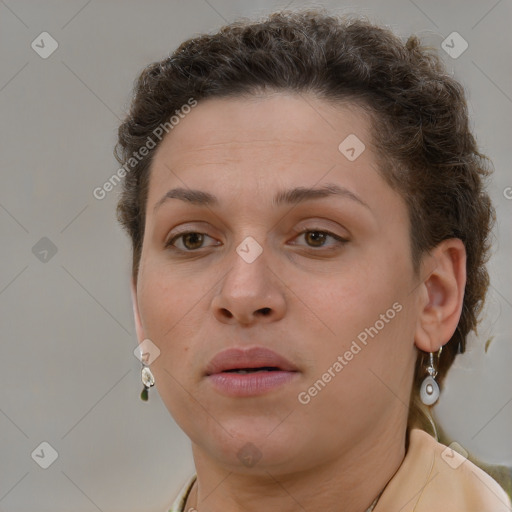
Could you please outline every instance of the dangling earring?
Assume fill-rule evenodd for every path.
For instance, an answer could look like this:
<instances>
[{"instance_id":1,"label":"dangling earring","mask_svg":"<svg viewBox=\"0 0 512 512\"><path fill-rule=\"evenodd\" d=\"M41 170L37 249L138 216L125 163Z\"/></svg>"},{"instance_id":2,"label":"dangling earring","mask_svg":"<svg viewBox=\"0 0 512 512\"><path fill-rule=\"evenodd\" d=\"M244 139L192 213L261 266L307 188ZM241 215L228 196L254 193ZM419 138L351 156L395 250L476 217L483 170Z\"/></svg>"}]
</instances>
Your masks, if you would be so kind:
<instances>
[{"instance_id":1,"label":"dangling earring","mask_svg":"<svg viewBox=\"0 0 512 512\"><path fill-rule=\"evenodd\" d=\"M154 386L155 380L153 375L149 367L143 364L141 372L141 377L143 385L144 386L142 391L140 397L143 401L148 401L148 392L149 388Z\"/></svg>"},{"instance_id":2,"label":"dangling earring","mask_svg":"<svg viewBox=\"0 0 512 512\"><path fill-rule=\"evenodd\" d=\"M420 392L420 396L421 400L425 405L429 406L435 404L439 398L440 392L439 386L435 379L438 373L435 367L434 362L434 357L433 353L429 353L429 364L426 370L428 375L423 381L421 385ZM438 353L438 361L442 350L442 346Z\"/></svg>"}]
</instances>

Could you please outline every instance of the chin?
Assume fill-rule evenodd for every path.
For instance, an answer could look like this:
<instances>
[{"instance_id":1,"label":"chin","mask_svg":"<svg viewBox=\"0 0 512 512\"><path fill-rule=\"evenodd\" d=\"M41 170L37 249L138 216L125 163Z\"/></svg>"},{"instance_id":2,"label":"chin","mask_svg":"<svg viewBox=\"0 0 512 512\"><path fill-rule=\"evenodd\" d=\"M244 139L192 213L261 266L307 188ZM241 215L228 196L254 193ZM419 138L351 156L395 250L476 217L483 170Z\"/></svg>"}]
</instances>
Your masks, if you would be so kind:
<instances>
[{"instance_id":1,"label":"chin","mask_svg":"<svg viewBox=\"0 0 512 512\"><path fill-rule=\"evenodd\" d=\"M230 471L253 474L270 470L284 472L295 470L302 465L307 448L303 443L307 440L304 433L294 430L281 419L274 417L253 417L247 418L236 418L226 421L221 421L222 428L218 423L214 423L213 431L204 429L187 433L202 453L206 452L210 457L214 458ZM316 447L317 441L311 440Z\"/></svg>"}]
</instances>

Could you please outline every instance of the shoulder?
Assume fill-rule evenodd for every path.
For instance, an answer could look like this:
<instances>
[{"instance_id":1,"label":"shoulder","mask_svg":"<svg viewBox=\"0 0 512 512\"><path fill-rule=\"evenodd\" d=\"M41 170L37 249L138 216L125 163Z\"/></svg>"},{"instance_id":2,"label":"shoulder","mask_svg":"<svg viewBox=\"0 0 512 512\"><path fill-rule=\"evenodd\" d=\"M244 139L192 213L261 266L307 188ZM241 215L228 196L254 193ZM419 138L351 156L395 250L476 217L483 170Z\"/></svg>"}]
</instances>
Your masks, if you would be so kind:
<instances>
[{"instance_id":1,"label":"shoulder","mask_svg":"<svg viewBox=\"0 0 512 512\"><path fill-rule=\"evenodd\" d=\"M457 510L485 512L489 511L493 512L510 511L510 502L506 493L494 479L466 458L449 447L437 442L433 437L421 430L412 430L411 435L411 441L416 443L419 460L427 460L431 457L433 464L431 478L425 489L423 498L425 511L440 503L440 497L446 501L445 510Z\"/></svg>"},{"instance_id":2,"label":"shoulder","mask_svg":"<svg viewBox=\"0 0 512 512\"><path fill-rule=\"evenodd\" d=\"M408 450L403 463L389 484L379 503L395 506L402 511L428 512L440 510L444 512L510 512L512 508L508 496L496 481L470 461L452 449L441 444L423 430L413 429L410 433ZM375 512L385 511L377 505Z\"/></svg>"}]
</instances>

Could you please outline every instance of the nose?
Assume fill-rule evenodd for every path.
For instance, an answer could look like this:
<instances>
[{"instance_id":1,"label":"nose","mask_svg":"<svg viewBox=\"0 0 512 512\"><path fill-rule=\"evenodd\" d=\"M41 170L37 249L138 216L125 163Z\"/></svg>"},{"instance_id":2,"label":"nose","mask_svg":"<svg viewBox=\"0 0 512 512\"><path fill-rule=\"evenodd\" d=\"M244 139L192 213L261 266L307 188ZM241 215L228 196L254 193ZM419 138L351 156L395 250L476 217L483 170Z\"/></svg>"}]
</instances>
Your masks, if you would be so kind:
<instances>
[{"instance_id":1,"label":"nose","mask_svg":"<svg viewBox=\"0 0 512 512\"><path fill-rule=\"evenodd\" d=\"M215 317L222 323L250 325L259 322L275 322L284 316L286 308L286 298L284 294L284 285L275 271L269 267L265 249L257 259L249 263L235 253L232 259L232 266L223 279L219 292L214 298L212 302Z\"/></svg>"}]
</instances>

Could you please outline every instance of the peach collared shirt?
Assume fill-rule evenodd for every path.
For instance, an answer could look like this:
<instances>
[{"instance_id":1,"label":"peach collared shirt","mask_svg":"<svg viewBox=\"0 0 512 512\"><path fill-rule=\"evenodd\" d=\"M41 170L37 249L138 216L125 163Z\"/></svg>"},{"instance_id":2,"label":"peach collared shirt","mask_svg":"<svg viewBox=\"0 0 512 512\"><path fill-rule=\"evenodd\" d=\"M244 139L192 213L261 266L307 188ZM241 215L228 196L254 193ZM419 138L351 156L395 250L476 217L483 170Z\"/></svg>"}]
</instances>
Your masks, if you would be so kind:
<instances>
[{"instance_id":1,"label":"peach collared shirt","mask_svg":"<svg viewBox=\"0 0 512 512\"><path fill-rule=\"evenodd\" d=\"M418 429L411 429L407 453L400 467L386 487L373 512L512 512L512 507L508 496L498 483L477 466L454 451L439 443L427 433ZM196 479L195 474L182 489L169 512L186 512L184 508L187 497Z\"/></svg>"}]
</instances>

